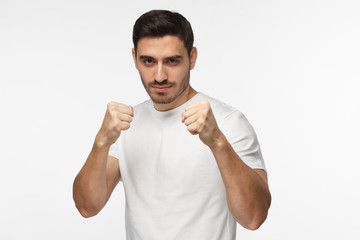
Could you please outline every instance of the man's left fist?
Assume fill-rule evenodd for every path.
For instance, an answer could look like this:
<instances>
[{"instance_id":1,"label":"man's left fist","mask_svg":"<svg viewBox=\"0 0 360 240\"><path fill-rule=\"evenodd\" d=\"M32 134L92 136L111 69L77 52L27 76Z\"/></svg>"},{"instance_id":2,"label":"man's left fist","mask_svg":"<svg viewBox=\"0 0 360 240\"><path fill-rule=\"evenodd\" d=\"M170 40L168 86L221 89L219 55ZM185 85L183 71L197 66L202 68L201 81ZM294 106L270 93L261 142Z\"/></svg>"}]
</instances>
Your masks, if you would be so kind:
<instances>
[{"instance_id":1,"label":"man's left fist","mask_svg":"<svg viewBox=\"0 0 360 240\"><path fill-rule=\"evenodd\" d=\"M209 101L203 100L187 106L182 114L182 122L186 125L189 132L194 135L198 134L202 142L211 148L215 144L218 137L222 134L217 124L216 120L214 116Z\"/></svg>"}]
</instances>

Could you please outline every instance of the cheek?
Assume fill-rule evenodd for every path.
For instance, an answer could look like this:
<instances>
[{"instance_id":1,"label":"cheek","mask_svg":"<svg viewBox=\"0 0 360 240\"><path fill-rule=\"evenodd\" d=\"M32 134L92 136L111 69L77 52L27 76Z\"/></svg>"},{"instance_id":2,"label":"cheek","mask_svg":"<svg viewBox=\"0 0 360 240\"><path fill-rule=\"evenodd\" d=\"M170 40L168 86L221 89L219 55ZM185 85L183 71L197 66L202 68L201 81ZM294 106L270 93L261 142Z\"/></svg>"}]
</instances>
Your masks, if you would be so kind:
<instances>
[{"instance_id":1,"label":"cheek","mask_svg":"<svg viewBox=\"0 0 360 240\"><path fill-rule=\"evenodd\" d=\"M153 81L152 73L149 71L148 70L146 71L140 69L138 70L141 77L144 82L148 83Z\"/></svg>"},{"instance_id":2,"label":"cheek","mask_svg":"<svg viewBox=\"0 0 360 240\"><path fill-rule=\"evenodd\" d=\"M171 76L169 76L170 80L169 78L170 81L175 81L180 82L187 78L188 78L188 73L189 73L188 69L184 69L186 68L182 69L178 69L178 70L173 72Z\"/></svg>"}]
</instances>

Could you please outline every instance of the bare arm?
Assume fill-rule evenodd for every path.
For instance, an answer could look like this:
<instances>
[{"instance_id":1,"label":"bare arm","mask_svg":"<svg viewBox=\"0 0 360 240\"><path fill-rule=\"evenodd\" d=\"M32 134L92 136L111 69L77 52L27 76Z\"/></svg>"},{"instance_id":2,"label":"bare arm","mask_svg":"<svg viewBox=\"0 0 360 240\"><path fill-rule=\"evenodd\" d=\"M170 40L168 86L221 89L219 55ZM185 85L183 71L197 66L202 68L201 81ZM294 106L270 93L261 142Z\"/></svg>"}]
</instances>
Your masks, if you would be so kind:
<instances>
[{"instance_id":1,"label":"bare arm","mask_svg":"<svg viewBox=\"0 0 360 240\"><path fill-rule=\"evenodd\" d=\"M230 144L221 133L216 145L211 147L213 153L217 162L226 190L228 206L230 211L239 224L249 229L254 230L260 227L263 222L265 221L271 201L271 197L267 181L267 175L263 170L257 169L252 169L245 164L235 152Z\"/></svg>"},{"instance_id":2,"label":"bare arm","mask_svg":"<svg viewBox=\"0 0 360 240\"><path fill-rule=\"evenodd\" d=\"M77 208L83 217L90 217L96 215L105 205L114 189L121 178L119 164L117 159L108 155L110 147L117 139L120 135L121 131L129 128L133 116L132 107L113 102L108 104L107 112L106 112L102 126L97 135L92 149L84 165L74 180L73 189L73 197Z\"/></svg>"},{"instance_id":3,"label":"bare arm","mask_svg":"<svg viewBox=\"0 0 360 240\"><path fill-rule=\"evenodd\" d=\"M189 132L193 134L198 134L202 142L210 148L217 162L226 190L228 206L231 213L238 223L244 227L253 230L259 228L266 218L268 210L270 206L271 198L270 192L268 186L266 173L262 170L254 170L247 166L240 158L233 149L231 145L218 127L210 106L209 102L205 101L201 101L188 106L182 114L182 120L186 125Z\"/></svg>"},{"instance_id":4,"label":"bare arm","mask_svg":"<svg viewBox=\"0 0 360 240\"><path fill-rule=\"evenodd\" d=\"M83 217L91 217L97 214L104 207L110 196L120 179L120 171L118 161L116 158L108 155L109 148L99 146L95 143L84 165L74 180L73 189L73 196L76 206Z\"/></svg>"}]
</instances>

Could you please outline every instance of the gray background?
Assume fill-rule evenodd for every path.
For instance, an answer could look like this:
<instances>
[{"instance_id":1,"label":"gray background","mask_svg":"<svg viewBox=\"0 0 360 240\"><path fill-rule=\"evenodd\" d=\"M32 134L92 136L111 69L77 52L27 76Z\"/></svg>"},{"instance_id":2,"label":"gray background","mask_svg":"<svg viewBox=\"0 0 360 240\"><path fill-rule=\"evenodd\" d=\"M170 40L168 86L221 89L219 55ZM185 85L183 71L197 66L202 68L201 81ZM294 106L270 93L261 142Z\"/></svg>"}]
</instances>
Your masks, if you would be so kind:
<instances>
[{"instance_id":1,"label":"gray background","mask_svg":"<svg viewBox=\"0 0 360 240\"><path fill-rule=\"evenodd\" d=\"M198 61L190 79L194 88L230 104L239 109L247 116L257 132L268 169L273 201L267 221L258 231L252 232L238 226L238 239L359 239L360 223L357 217L360 213L359 174L360 99L359 95L360 65L360 1L307 0L297 1L177 1L135 1L95 0L38 1L0 0L0 202L0 239L125 239L124 226L124 197L122 185L119 184L108 204L98 216L84 220L76 210L72 198L72 181L87 157L104 115L107 102L112 100L134 105L147 99L131 57L131 35L133 23L142 13L151 9L166 9L180 11L192 24L199 53Z\"/></svg>"}]
</instances>

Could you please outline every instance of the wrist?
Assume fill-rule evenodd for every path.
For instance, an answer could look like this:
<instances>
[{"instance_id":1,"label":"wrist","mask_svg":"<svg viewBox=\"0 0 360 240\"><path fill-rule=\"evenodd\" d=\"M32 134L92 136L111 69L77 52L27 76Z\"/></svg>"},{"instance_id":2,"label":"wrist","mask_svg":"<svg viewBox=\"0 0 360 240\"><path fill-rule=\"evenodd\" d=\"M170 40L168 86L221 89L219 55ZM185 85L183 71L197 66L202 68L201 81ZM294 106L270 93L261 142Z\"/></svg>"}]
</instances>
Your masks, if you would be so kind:
<instances>
[{"instance_id":1,"label":"wrist","mask_svg":"<svg viewBox=\"0 0 360 240\"><path fill-rule=\"evenodd\" d=\"M209 146L212 151L221 151L228 143L228 142L226 138L222 132L220 131L219 133L215 134L214 133L214 138L213 143Z\"/></svg>"},{"instance_id":2,"label":"wrist","mask_svg":"<svg viewBox=\"0 0 360 240\"><path fill-rule=\"evenodd\" d=\"M99 134L97 134L95 138L95 142L94 143L95 147L100 148L108 148L113 144L111 143L107 140L107 139L103 137Z\"/></svg>"}]
</instances>

